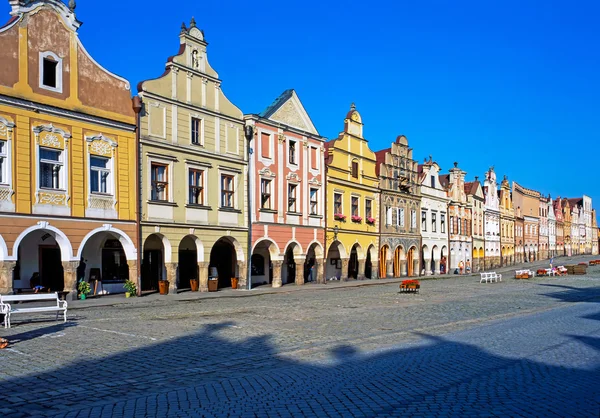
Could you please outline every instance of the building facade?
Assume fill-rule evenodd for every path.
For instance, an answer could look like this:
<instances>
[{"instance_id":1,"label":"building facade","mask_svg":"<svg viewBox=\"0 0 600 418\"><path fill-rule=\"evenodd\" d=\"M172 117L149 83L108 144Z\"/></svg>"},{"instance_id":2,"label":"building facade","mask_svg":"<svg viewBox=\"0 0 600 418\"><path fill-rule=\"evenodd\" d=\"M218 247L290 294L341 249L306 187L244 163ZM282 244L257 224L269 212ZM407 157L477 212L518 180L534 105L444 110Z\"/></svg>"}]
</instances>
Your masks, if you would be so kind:
<instances>
[{"instance_id":1,"label":"building facade","mask_svg":"<svg viewBox=\"0 0 600 418\"><path fill-rule=\"evenodd\" d=\"M540 196L539 203L539 239L538 237L539 257L541 259L549 259L549 240L548 217L548 211L549 199L543 196Z\"/></svg>"},{"instance_id":2,"label":"building facade","mask_svg":"<svg viewBox=\"0 0 600 418\"><path fill-rule=\"evenodd\" d=\"M340 280L374 278L378 278L379 218L379 193L375 153L369 149L368 142L363 136L363 122L353 103L344 120L344 129L337 138L325 144L326 150L325 154L327 191L326 210L327 227L325 243L327 254L325 270L327 279L335 278ZM406 255L409 266L409 273L413 273L418 265L418 251L415 247Z\"/></svg>"},{"instance_id":3,"label":"building facade","mask_svg":"<svg viewBox=\"0 0 600 418\"><path fill-rule=\"evenodd\" d=\"M513 181L513 205L517 213L521 214L523 218L523 226L524 230L523 237L523 246L524 262L536 261L539 257L538 253L539 243L539 219L540 193L536 191L526 188Z\"/></svg>"},{"instance_id":4,"label":"building facade","mask_svg":"<svg viewBox=\"0 0 600 418\"><path fill-rule=\"evenodd\" d=\"M221 80L208 62L204 34L192 19L188 28L183 24L179 37L179 52L167 60L165 73L158 78L139 83L138 90L141 103L140 125L141 167L141 239L143 243L142 290L155 290L159 280L168 280L171 293L189 287L190 278L200 278L200 290L207 291L209 274L218 278L218 287L231 287L231 278L239 277L241 286L245 286L248 226L246 212L246 195L247 146L244 134L243 113L227 99L221 89Z\"/></svg>"},{"instance_id":5,"label":"building facade","mask_svg":"<svg viewBox=\"0 0 600 418\"><path fill-rule=\"evenodd\" d=\"M555 218L556 242L556 256L565 256L564 233L564 226L562 206L561 198L559 197L553 201L553 214Z\"/></svg>"},{"instance_id":6,"label":"building facade","mask_svg":"<svg viewBox=\"0 0 600 418\"><path fill-rule=\"evenodd\" d=\"M132 104L129 83L100 66L87 52L78 37L79 22L73 9L56 0L38 0L26 2L11 1L11 19L0 30L0 180L0 294L29 288L35 282L53 291L66 291L68 298L76 297L77 276L89 280L91 271L104 282L104 290L114 292L122 291L125 279L137 280L136 168L135 115ZM30 280L35 273L39 273L39 279Z\"/></svg>"},{"instance_id":7,"label":"building facade","mask_svg":"<svg viewBox=\"0 0 600 418\"><path fill-rule=\"evenodd\" d=\"M592 201L591 197L584 195L582 199L583 212L585 229L585 254L593 254L593 238L592 233L593 225L592 218L593 216Z\"/></svg>"},{"instance_id":8,"label":"building facade","mask_svg":"<svg viewBox=\"0 0 600 418\"><path fill-rule=\"evenodd\" d=\"M507 176L504 176L500 186L499 195L500 223L501 264L504 266L515 264L515 214L513 206L510 185Z\"/></svg>"},{"instance_id":9,"label":"building facade","mask_svg":"<svg viewBox=\"0 0 600 418\"><path fill-rule=\"evenodd\" d=\"M252 175L250 188L253 192L252 203L252 244L251 275L253 284L271 284L275 288L290 283L301 285L308 281L324 283L323 248L325 221L324 217L325 205L324 139L318 132L294 90L287 90L259 115L245 115L246 123L253 126L255 140L250 165Z\"/></svg>"},{"instance_id":10,"label":"building facade","mask_svg":"<svg viewBox=\"0 0 600 418\"><path fill-rule=\"evenodd\" d=\"M548 214L548 228L549 250L549 257L553 257L557 256L557 249L556 240L557 236L556 225L556 217L554 213L554 202L553 200L549 195L548 200L547 212Z\"/></svg>"},{"instance_id":11,"label":"building facade","mask_svg":"<svg viewBox=\"0 0 600 418\"><path fill-rule=\"evenodd\" d=\"M474 182L465 183L465 192L467 196L468 204L472 214L472 244L473 248L472 261L472 272L478 272L483 271L484 267L485 250L484 221L485 217L484 212L485 198L483 193L483 189L477 175Z\"/></svg>"},{"instance_id":12,"label":"building facade","mask_svg":"<svg viewBox=\"0 0 600 418\"><path fill-rule=\"evenodd\" d=\"M413 160L413 151L408 145L408 139L403 135L399 135L390 148L376 152L377 167L376 172L379 178L380 198L380 221L379 278L408 276L407 255L410 249L421 248L421 238L418 228L412 227L411 220L414 213L421 214L420 197L420 190L418 182L417 162ZM427 275L436 269L432 266L435 261L436 256L430 248L422 248L420 260L425 264L419 267ZM438 214L434 212L430 214L425 212L426 221L425 228L431 228L434 232L438 227Z\"/></svg>"},{"instance_id":13,"label":"building facade","mask_svg":"<svg viewBox=\"0 0 600 418\"><path fill-rule=\"evenodd\" d=\"M483 189L485 200L485 221L484 225L485 239L485 265L484 269L493 269L501 266L501 248L500 225L500 209L498 195L498 187L496 175L493 166L486 172Z\"/></svg>"},{"instance_id":14,"label":"building facade","mask_svg":"<svg viewBox=\"0 0 600 418\"><path fill-rule=\"evenodd\" d=\"M515 240L515 263L523 263L526 258L525 258L524 219L520 206L514 209L515 217L515 226L514 230Z\"/></svg>"},{"instance_id":15,"label":"building facade","mask_svg":"<svg viewBox=\"0 0 600 418\"><path fill-rule=\"evenodd\" d=\"M449 199L440 179L440 166L430 158L417 168L419 177L421 200L421 212L426 211L428 219L433 219L433 214L436 214L436 227L434 231L433 226L425 231L421 231L422 246L432 250L432 255L434 263L433 274L447 274L449 266L448 263L449 248L448 238L449 234L448 225L448 207ZM416 222L416 217L411 211L410 218L410 224L413 225L413 218ZM439 222L437 219L439 215Z\"/></svg>"},{"instance_id":16,"label":"building facade","mask_svg":"<svg viewBox=\"0 0 600 418\"><path fill-rule=\"evenodd\" d=\"M454 163L454 167L448 171L450 174L442 176L440 179L447 192L449 200L448 206L449 226L449 260L450 272L455 272L457 269L460 274L467 272L467 267L472 267L472 216L465 191L465 179L466 173L458 167L458 163Z\"/></svg>"},{"instance_id":17,"label":"building facade","mask_svg":"<svg viewBox=\"0 0 600 418\"><path fill-rule=\"evenodd\" d=\"M596 211L594 208L592 211L592 254L594 255L598 255L600 251L600 245L598 232L599 232L598 228Z\"/></svg>"},{"instance_id":18,"label":"building facade","mask_svg":"<svg viewBox=\"0 0 600 418\"><path fill-rule=\"evenodd\" d=\"M568 199L563 198L561 203L563 216L564 241L565 255L570 257L574 254L572 234L573 232L572 228L571 215L571 209L570 204Z\"/></svg>"}]
</instances>

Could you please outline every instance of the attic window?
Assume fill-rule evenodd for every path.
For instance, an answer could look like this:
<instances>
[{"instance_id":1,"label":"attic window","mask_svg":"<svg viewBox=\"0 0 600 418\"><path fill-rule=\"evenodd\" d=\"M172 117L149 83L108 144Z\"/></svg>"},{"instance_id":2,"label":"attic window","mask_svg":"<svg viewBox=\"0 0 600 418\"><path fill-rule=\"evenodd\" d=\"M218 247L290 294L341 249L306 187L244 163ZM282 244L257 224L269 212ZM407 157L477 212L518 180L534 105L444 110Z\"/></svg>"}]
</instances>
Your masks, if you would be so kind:
<instances>
[{"instance_id":1,"label":"attic window","mask_svg":"<svg viewBox=\"0 0 600 418\"><path fill-rule=\"evenodd\" d=\"M351 166L351 174L353 178L358 178L358 162L356 161L352 161Z\"/></svg>"},{"instance_id":2,"label":"attic window","mask_svg":"<svg viewBox=\"0 0 600 418\"><path fill-rule=\"evenodd\" d=\"M62 93L62 60L55 54L51 52L41 52L39 59L39 85L41 88L59 93Z\"/></svg>"}]
</instances>

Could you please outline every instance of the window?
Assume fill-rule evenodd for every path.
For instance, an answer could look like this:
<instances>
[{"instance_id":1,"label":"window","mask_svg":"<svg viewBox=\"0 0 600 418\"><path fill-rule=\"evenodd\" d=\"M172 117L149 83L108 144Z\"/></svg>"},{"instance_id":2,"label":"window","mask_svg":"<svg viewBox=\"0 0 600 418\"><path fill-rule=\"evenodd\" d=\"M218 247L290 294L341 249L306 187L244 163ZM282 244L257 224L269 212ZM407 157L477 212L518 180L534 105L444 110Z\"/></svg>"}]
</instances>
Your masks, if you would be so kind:
<instances>
[{"instance_id":1,"label":"window","mask_svg":"<svg viewBox=\"0 0 600 418\"><path fill-rule=\"evenodd\" d=\"M40 162L39 160L40 167L39 171L41 175L39 180L41 188L55 189L59 189L63 186L61 179L61 171L63 166L62 157L62 151L54 150L52 149L40 148Z\"/></svg>"},{"instance_id":2,"label":"window","mask_svg":"<svg viewBox=\"0 0 600 418\"><path fill-rule=\"evenodd\" d=\"M432 232L437 232L437 214L436 212L432 212Z\"/></svg>"},{"instance_id":3,"label":"window","mask_svg":"<svg viewBox=\"0 0 600 418\"><path fill-rule=\"evenodd\" d=\"M271 209L271 180L263 179L261 179L261 208L266 209Z\"/></svg>"},{"instance_id":4,"label":"window","mask_svg":"<svg viewBox=\"0 0 600 418\"><path fill-rule=\"evenodd\" d=\"M435 177L433 176L431 176L431 187L434 188L436 187Z\"/></svg>"},{"instance_id":5,"label":"window","mask_svg":"<svg viewBox=\"0 0 600 418\"><path fill-rule=\"evenodd\" d=\"M196 169L189 169L189 204L204 205L204 171Z\"/></svg>"},{"instance_id":6,"label":"window","mask_svg":"<svg viewBox=\"0 0 600 418\"><path fill-rule=\"evenodd\" d=\"M400 227L404 228L405 226L405 210L404 208L400 208L398 218L399 216L399 223Z\"/></svg>"},{"instance_id":7,"label":"window","mask_svg":"<svg viewBox=\"0 0 600 418\"><path fill-rule=\"evenodd\" d=\"M293 213L297 212L296 204L297 198L296 194L297 190L297 185L293 184L289 184L288 187L288 212L293 212Z\"/></svg>"},{"instance_id":8,"label":"window","mask_svg":"<svg viewBox=\"0 0 600 418\"><path fill-rule=\"evenodd\" d=\"M310 190L310 214L313 215L318 215L318 189L312 188Z\"/></svg>"},{"instance_id":9,"label":"window","mask_svg":"<svg viewBox=\"0 0 600 418\"><path fill-rule=\"evenodd\" d=\"M422 215L421 224L422 231L427 231L427 211L422 211Z\"/></svg>"},{"instance_id":10,"label":"window","mask_svg":"<svg viewBox=\"0 0 600 418\"><path fill-rule=\"evenodd\" d=\"M457 218L457 233L460 235L462 232L462 220L459 218Z\"/></svg>"},{"instance_id":11,"label":"window","mask_svg":"<svg viewBox=\"0 0 600 418\"><path fill-rule=\"evenodd\" d=\"M342 214L342 194L338 193L334 193L334 214Z\"/></svg>"},{"instance_id":12,"label":"window","mask_svg":"<svg viewBox=\"0 0 600 418\"><path fill-rule=\"evenodd\" d=\"M351 166L351 174L353 178L358 178L358 162L356 161L352 161Z\"/></svg>"},{"instance_id":13,"label":"window","mask_svg":"<svg viewBox=\"0 0 600 418\"><path fill-rule=\"evenodd\" d=\"M151 200L158 201L168 201L168 166L163 164L155 163L151 163Z\"/></svg>"},{"instance_id":14,"label":"window","mask_svg":"<svg viewBox=\"0 0 600 418\"><path fill-rule=\"evenodd\" d=\"M8 170L7 151L7 141L0 141L0 183L7 183L8 181L8 176L6 171Z\"/></svg>"},{"instance_id":15,"label":"window","mask_svg":"<svg viewBox=\"0 0 600 418\"><path fill-rule=\"evenodd\" d=\"M261 134L261 157L266 158L270 158L270 151L271 135L263 132Z\"/></svg>"},{"instance_id":16,"label":"window","mask_svg":"<svg viewBox=\"0 0 600 418\"><path fill-rule=\"evenodd\" d=\"M223 174L221 177L221 207L226 208L234 208L234 176L230 175Z\"/></svg>"},{"instance_id":17,"label":"window","mask_svg":"<svg viewBox=\"0 0 600 418\"><path fill-rule=\"evenodd\" d=\"M310 155L311 163L310 165L312 170L318 170L319 168L319 160L318 158L319 152L317 147L311 146L310 151Z\"/></svg>"},{"instance_id":18,"label":"window","mask_svg":"<svg viewBox=\"0 0 600 418\"><path fill-rule=\"evenodd\" d=\"M442 213L440 219L440 225L441 233L445 233L446 231L446 217L445 213Z\"/></svg>"},{"instance_id":19,"label":"window","mask_svg":"<svg viewBox=\"0 0 600 418\"><path fill-rule=\"evenodd\" d=\"M351 199L351 212L352 216L359 216L359 198L353 196Z\"/></svg>"},{"instance_id":20,"label":"window","mask_svg":"<svg viewBox=\"0 0 600 418\"><path fill-rule=\"evenodd\" d=\"M416 211L414 210L412 210L411 213L411 229L416 229L417 225Z\"/></svg>"},{"instance_id":21,"label":"window","mask_svg":"<svg viewBox=\"0 0 600 418\"><path fill-rule=\"evenodd\" d=\"M288 143L289 163L294 165L297 164L296 153L296 141L289 140Z\"/></svg>"},{"instance_id":22,"label":"window","mask_svg":"<svg viewBox=\"0 0 600 418\"><path fill-rule=\"evenodd\" d=\"M197 118L192 118L191 121L191 140L192 144L198 145L202 145L202 120Z\"/></svg>"},{"instance_id":23,"label":"window","mask_svg":"<svg viewBox=\"0 0 600 418\"><path fill-rule=\"evenodd\" d=\"M365 199L365 216L368 220L368 218L372 218L372 202L374 202L370 199Z\"/></svg>"},{"instance_id":24,"label":"window","mask_svg":"<svg viewBox=\"0 0 600 418\"><path fill-rule=\"evenodd\" d=\"M90 189L92 193L111 193L109 185L110 167L109 163L110 163L109 159L95 156L90 156Z\"/></svg>"},{"instance_id":25,"label":"window","mask_svg":"<svg viewBox=\"0 0 600 418\"><path fill-rule=\"evenodd\" d=\"M399 225L398 224L398 209L396 208L392 208L391 211L391 224L395 226Z\"/></svg>"},{"instance_id":26,"label":"window","mask_svg":"<svg viewBox=\"0 0 600 418\"><path fill-rule=\"evenodd\" d=\"M49 87L53 88L57 88L58 83L57 82L57 76L58 62L51 57L44 57L43 60L42 71L43 69L42 76L42 81L43 85Z\"/></svg>"}]
</instances>

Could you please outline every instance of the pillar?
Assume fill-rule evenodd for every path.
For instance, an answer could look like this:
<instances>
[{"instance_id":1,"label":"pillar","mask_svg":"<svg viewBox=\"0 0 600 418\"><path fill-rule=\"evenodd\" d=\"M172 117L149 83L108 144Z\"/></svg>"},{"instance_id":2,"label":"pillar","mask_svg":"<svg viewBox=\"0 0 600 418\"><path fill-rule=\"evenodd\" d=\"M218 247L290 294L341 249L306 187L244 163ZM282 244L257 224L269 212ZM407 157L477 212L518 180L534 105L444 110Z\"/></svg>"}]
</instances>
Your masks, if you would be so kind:
<instances>
[{"instance_id":1,"label":"pillar","mask_svg":"<svg viewBox=\"0 0 600 418\"><path fill-rule=\"evenodd\" d=\"M137 263L137 260L127 260L128 268L129 272L128 279L134 283L136 284L136 292L137 296L141 296L141 283L139 279Z\"/></svg>"},{"instance_id":2,"label":"pillar","mask_svg":"<svg viewBox=\"0 0 600 418\"><path fill-rule=\"evenodd\" d=\"M393 266L393 260L388 260L384 261L386 264L386 278L393 278L394 273Z\"/></svg>"},{"instance_id":3,"label":"pillar","mask_svg":"<svg viewBox=\"0 0 600 418\"><path fill-rule=\"evenodd\" d=\"M65 299L70 300L77 300L77 277L76 272L79 261L71 261L67 262L63 261L62 263L64 274L64 291L69 292L65 297Z\"/></svg>"},{"instance_id":4,"label":"pillar","mask_svg":"<svg viewBox=\"0 0 600 418\"><path fill-rule=\"evenodd\" d=\"M304 260L300 261L294 260L295 262L295 284L298 286L302 285L305 283L304 276Z\"/></svg>"},{"instance_id":5,"label":"pillar","mask_svg":"<svg viewBox=\"0 0 600 418\"><path fill-rule=\"evenodd\" d=\"M341 259L342 264L342 268L341 272L340 281L346 281L348 280L349 264L349 259L347 258L343 259Z\"/></svg>"},{"instance_id":6,"label":"pillar","mask_svg":"<svg viewBox=\"0 0 600 418\"><path fill-rule=\"evenodd\" d=\"M166 275L166 279L169 283L169 295L176 295L178 290L177 275L177 271L178 263L170 262L172 263L165 263Z\"/></svg>"},{"instance_id":7,"label":"pillar","mask_svg":"<svg viewBox=\"0 0 600 418\"><path fill-rule=\"evenodd\" d=\"M419 261L418 259L414 259L413 262L413 276L419 276Z\"/></svg>"},{"instance_id":8,"label":"pillar","mask_svg":"<svg viewBox=\"0 0 600 418\"><path fill-rule=\"evenodd\" d=\"M237 264L237 271L238 285L237 289L242 290L247 289L247 262L245 261L238 261Z\"/></svg>"},{"instance_id":9,"label":"pillar","mask_svg":"<svg viewBox=\"0 0 600 418\"><path fill-rule=\"evenodd\" d=\"M16 266L16 262L12 261L5 261L0 263L0 294L12 294L13 290L13 271Z\"/></svg>"},{"instance_id":10,"label":"pillar","mask_svg":"<svg viewBox=\"0 0 600 418\"><path fill-rule=\"evenodd\" d=\"M400 261L400 270L401 276L407 276L407 259L406 261L405 259Z\"/></svg>"},{"instance_id":11,"label":"pillar","mask_svg":"<svg viewBox=\"0 0 600 418\"><path fill-rule=\"evenodd\" d=\"M434 260L435 265L434 267L435 269L434 273L435 275L439 275L440 273L440 260Z\"/></svg>"},{"instance_id":12,"label":"pillar","mask_svg":"<svg viewBox=\"0 0 600 418\"><path fill-rule=\"evenodd\" d=\"M326 280L324 272L324 268L325 262L323 259L318 259L315 261L316 265L316 282L319 284L326 284Z\"/></svg>"},{"instance_id":13,"label":"pillar","mask_svg":"<svg viewBox=\"0 0 600 418\"><path fill-rule=\"evenodd\" d=\"M370 279L379 279L379 261L377 260L371 260L371 275Z\"/></svg>"},{"instance_id":14,"label":"pillar","mask_svg":"<svg viewBox=\"0 0 600 418\"><path fill-rule=\"evenodd\" d=\"M199 291L202 292L208 292L208 283L209 263L207 262L198 262L199 282Z\"/></svg>"},{"instance_id":15,"label":"pillar","mask_svg":"<svg viewBox=\"0 0 600 418\"><path fill-rule=\"evenodd\" d=\"M364 280L366 279L365 272L366 260L364 259L359 259L358 262L358 267L357 280Z\"/></svg>"},{"instance_id":16,"label":"pillar","mask_svg":"<svg viewBox=\"0 0 600 418\"><path fill-rule=\"evenodd\" d=\"M283 262L284 261L278 260L276 261L272 261L273 269L273 274L272 287L274 288L278 288L282 286L281 270Z\"/></svg>"},{"instance_id":17,"label":"pillar","mask_svg":"<svg viewBox=\"0 0 600 418\"><path fill-rule=\"evenodd\" d=\"M424 265L425 275L432 275L433 273L431 270L431 259L424 259Z\"/></svg>"}]
</instances>

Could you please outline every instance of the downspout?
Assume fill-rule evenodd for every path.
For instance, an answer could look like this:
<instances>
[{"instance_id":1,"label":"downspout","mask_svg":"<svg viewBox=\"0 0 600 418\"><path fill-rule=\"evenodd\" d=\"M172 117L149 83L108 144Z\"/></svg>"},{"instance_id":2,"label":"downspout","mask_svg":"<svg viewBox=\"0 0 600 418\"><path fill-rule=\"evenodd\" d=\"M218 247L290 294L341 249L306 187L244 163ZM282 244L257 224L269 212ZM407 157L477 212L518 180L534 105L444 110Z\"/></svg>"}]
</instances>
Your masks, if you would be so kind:
<instances>
[{"instance_id":1,"label":"downspout","mask_svg":"<svg viewBox=\"0 0 600 418\"><path fill-rule=\"evenodd\" d=\"M328 156L328 150L326 150L327 156L323 152L324 182L324 197L323 201L324 207L324 239L325 247L323 253L323 278L326 285L327 281L327 259L328 249L327 244L328 222L328 204L329 200L328 195L328 185L327 187L328 179L328 166L327 162Z\"/></svg>"},{"instance_id":2,"label":"downspout","mask_svg":"<svg viewBox=\"0 0 600 418\"><path fill-rule=\"evenodd\" d=\"M140 146L141 114L142 104L139 96L134 96L133 101L133 108L136 115L136 129L135 142L136 140L135 148L136 152L135 165L135 173L137 174L136 187L137 196L136 209L137 260L137 281L136 285L137 291L137 296L141 296L141 275L142 267L141 263L142 253L141 220L141 196L142 174L140 169L141 161L141 144Z\"/></svg>"}]
</instances>

